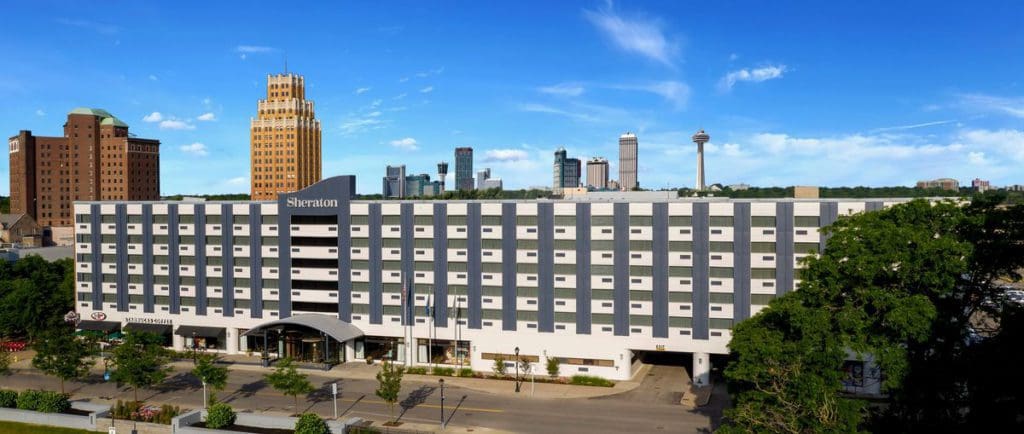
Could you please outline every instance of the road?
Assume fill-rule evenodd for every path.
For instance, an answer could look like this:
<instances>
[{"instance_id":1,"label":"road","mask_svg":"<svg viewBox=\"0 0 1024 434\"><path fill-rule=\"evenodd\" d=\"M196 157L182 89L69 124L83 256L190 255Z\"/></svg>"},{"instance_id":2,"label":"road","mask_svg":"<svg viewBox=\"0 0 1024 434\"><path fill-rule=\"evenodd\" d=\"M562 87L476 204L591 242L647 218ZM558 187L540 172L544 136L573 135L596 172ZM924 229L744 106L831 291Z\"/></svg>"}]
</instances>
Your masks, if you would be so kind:
<instances>
[{"instance_id":1,"label":"road","mask_svg":"<svg viewBox=\"0 0 1024 434\"><path fill-rule=\"evenodd\" d=\"M445 417L450 428L445 432L494 431L540 433L584 432L589 433L710 432L710 416L695 412L673 402L675 395L659 394L654 387L676 371L655 368L644 383L634 391L600 398L539 399L529 397L529 385L525 384L522 396L509 396L450 386L445 387ZM325 417L333 416L330 383L339 383L339 417L355 416L380 422L389 420L389 410L386 404L373 394L378 382L367 379L344 379L306 371L317 390L305 397L299 397L299 411L313 411ZM293 399L272 389L261 378L266 371L233 369L230 374L228 387L217 396L238 410L285 413L294 413ZM441 417L440 396L436 381L427 377L407 377L403 383L402 401L394 407L394 415L406 423L438 425ZM188 408L202 407L201 385L187 372L188 367L178 367L159 388L139 392L139 398L153 404L167 403ZM130 400L133 396L131 388L118 388L115 384L104 382L100 374L95 373L81 382L68 382L66 388L75 399ZM56 390L60 387L57 380L30 369L23 369L3 379L4 387L17 389L36 388ZM655 394L645 398L647 391Z\"/></svg>"}]
</instances>

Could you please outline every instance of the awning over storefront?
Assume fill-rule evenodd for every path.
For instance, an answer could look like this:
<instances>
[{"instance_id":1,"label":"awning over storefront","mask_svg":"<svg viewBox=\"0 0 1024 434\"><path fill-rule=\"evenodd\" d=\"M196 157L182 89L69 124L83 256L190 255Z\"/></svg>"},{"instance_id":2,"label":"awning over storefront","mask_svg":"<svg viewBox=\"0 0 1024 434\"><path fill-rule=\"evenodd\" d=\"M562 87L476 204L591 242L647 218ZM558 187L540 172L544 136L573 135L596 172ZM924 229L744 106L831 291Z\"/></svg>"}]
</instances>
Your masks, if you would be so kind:
<instances>
[{"instance_id":1,"label":"awning over storefront","mask_svg":"<svg viewBox=\"0 0 1024 434\"><path fill-rule=\"evenodd\" d=\"M120 322L108 321L100 321L84 320L79 322L77 328L80 330L97 331L107 333L118 330L120 327Z\"/></svg>"},{"instance_id":2,"label":"awning over storefront","mask_svg":"<svg viewBox=\"0 0 1024 434\"><path fill-rule=\"evenodd\" d=\"M129 322L123 328L124 330L134 332L141 332L150 333L158 335L165 335L170 334L172 327L170 324L159 324L137 323L133 323Z\"/></svg>"},{"instance_id":3,"label":"awning over storefront","mask_svg":"<svg viewBox=\"0 0 1024 434\"><path fill-rule=\"evenodd\" d=\"M176 329L175 334L179 336L188 337L194 336L206 338L215 338L225 334L225 328L212 327L192 326L182 325Z\"/></svg>"},{"instance_id":4,"label":"awning over storefront","mask_svg":"<svg viewBox=\"0 0 1024 434\"><path fill-rule=\"evenodd\" d=\"M352 324L328 315L312 314L302 314L262 324L251 329L244 334L248 336L259 336L266 330L281 330L289 326L301 326L321 331L337 341L342 342L364 336L362 330Z\"/></svg>"}]
</instances>

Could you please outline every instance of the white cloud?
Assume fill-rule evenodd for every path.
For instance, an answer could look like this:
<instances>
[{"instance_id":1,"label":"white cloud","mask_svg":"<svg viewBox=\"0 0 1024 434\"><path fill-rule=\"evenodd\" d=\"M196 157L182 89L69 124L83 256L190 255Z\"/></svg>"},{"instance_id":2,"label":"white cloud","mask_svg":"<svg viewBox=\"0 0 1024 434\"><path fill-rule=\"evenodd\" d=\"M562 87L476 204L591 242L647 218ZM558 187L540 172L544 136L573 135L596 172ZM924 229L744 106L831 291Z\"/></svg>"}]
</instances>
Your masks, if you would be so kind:
<instances>
[{"instance_id":1,"label":"white cloud","mask_svg":"<svg viewBox=\"0 0 1024 434\"><path fill-rule=\"evenodd\" d=\"M913 124L894 126L889 127L877 128L870 131L874 132L898 131L903 130L914 129L932 126L936 126L958 122L955 120L943 120L941 121L937 121Z\"/></svg>"},{"instance_id":2,"label":"white cloud","mask_svg":"<svg viewBox=\"0 0 1024 434\"><path fill-rule=\"evenodd\" d=\"M35 112L36 115L39 116L44 116L46 115L45 111L41 109L37 109Z\"/></svg>"},{"instance_id":3,"label":"white cloud","mask_svg":"<svg viewBox=\"0 0 1024 434\"><path fill-rule=\"evenodd\" d=\"M527 103L525 104L521 104L517 107L520 111L529 112L551 114L567 117L578 121L595 122L600 120L588 114L584 113L569 111L542 104L534 103Z\"/></svg>"},{"instance_id":4,"label":"white cloud","mask_svg":"<svg viewBox=\"0 0 1024 434\"><path fill-rule=\"evenodd\" d=\"M383 121L377 118L370 117L368 118L351 118L344 121L339 127L344 135L352 135L363 131L382 128Z\"/></svg>"},{"instance_id":5,"label":"white cloud","mask_svg":"<svg viewBox=\"0 0 1024 434\"><path fill-rule=\"evenodd\" d=\"M729 56L729 60L732 61L738 60L739 59L739 55L736 53L731 53Z\"/></svg>"},{"instance_id":6,"label":"white cloud","mask_svg":"<svg viewBox=\"0 0 1024 434\"><path fill-rule=\"evenodd\" d=\"M986 165L990 162L986 160L984 152L968 152L968 160L970 164L975 165Z\"/></svg>"},{"instance_id":7,"label":"white cloud","mask_svg":"<svg viewBox=\"0 0 1024 434\"><path fill-rule=\"evenodd\" d=\"M225 181L225 184L233 186L248 185L249 183L249 178L246 176L237 177L231 178Z\"/></svg>"},{"instance_id":8,"label":"white cloud","mask_svg":"<svg viewBox=\"0 0 1024 434\"><path fill-rule=\"evenodd\" d=\"M406 97L407 95L407 93L402 93L392 98L394 100L400 100Z\"/></svg>"},{"instance_id":9,"label":"white cloud","mask_svg":"<svg viewBox=\"0 0 1024 434\"><path fill-rule=\"evenodd\" d=\"M969 147L976 149L985 149L991 154L998 155L996 161L1012 160L1018 163L1024 163L1024 131L1009 129L994 130L976 129L962 131L959 135L959 140Z\"/></svg>"},{"instance_id":10,"label":"white cloud","mask_svg":"<svg viewBox=\"0 0 1024 434\"><path fill-rule=\"evenodd\" d=\"M495 149L491 150L484 151L484 162L512 162L521 161L529 159L529 154L524 149Z\"/></svg>"},{"instance_id":11,"label":"white cloud","mask_svg":"<svg viewBox=\"0 0 1024 434\"><path fill-rule=\"evenodd\" d=\"M212 99L208 97L206 97L201 101L204 106L208 106L212 104Z\"/></svg>"},{"instance_id":12,"label":"white cloud","mask_svg":"<svg viewBox=\"0 0 1024 434\"><path fill-rule=\"evenodd\" d=\"M369 87L360 87L355 90L354 93L358 95L362 94L371 90L371 88Z\"/></svg>"},{"instance_id":13,"label":"white cloud","mask_svg":"<svg viewBox=\"0 0 1024 434\"><path fill-rule=\"evenodd\" d=\"M661 24L658 20L639 18L632 19L624 17L613 12L610 7L606 10L596 11L585 10L584 15L590 22L601 30L613 43L626 52L632 52L669 66L673 66L673 60L678 51L678 47L667 39L661 28Z\"/></svg>"},{"instance_id":14,"label":"white cloud","mask_svg":"<svg viewBox=\"0 0 1024 434\"><path fill-rule=\"evenodd\" d=\"M158 81L158 77L156 75L150 74L148 77L149 80L154 81Z\"/></svg>"},{"instance_id":15,"label":"white cloud","mask_svg":"<svg viewBox=\"0 0 1024 434\"><path fill-rule=\"evenodd\" d=\"M751 82L755 83L775 79L782 78L787 69L786 65L769 65L764 67L752 69L741 69L736 71L732 71L725 75L719 82L719 89L723 91L729 91L738 82Z\"/></svg>"},{"instance_id":16,"label":"white cloud","mask_svg":"<svg viewBox=\"0 0 1024 434\"><path fill-rule=\"evenodd\" d=\"M215 114L211 112L207 112L197 117L197 120L202 121L214 121L217 119L216 118Z\"/></svg>"},{"instance_id":17,"label":"white cloud","mask_svg":"<svg viewBox=\"0 0 1024 434\"><path fill-rule=\"evenodd\" d=\"M1024 98L1003 97L981 94L964 94L959 95L960 101L960 105L975 111L997 113L1017 118L1024 118Z\"/></svg>"},{"instance_id":18,"label":"white cloud","mask_svg":"<svg viewBox=\"0 0 1024 434\"><path fill-rule=\"evenodd\" d=\"M614 85L608 86L615 89L628 90L634 90L652 93L660 96L671 103L676 110L685 108L691 93L690 88L687 84L677 81L662 81L638 85Z\"/></svg>"},{"instance_id":19,"label":"white cloud","mask_svg":"<svg viewBox=\"0 0 1024 434\"><path fill-rule=\"evenodd\" d=\"M409 79L409 77L401 77L398 81L401 83L407 82Z\"/></svg>"},{"instance_id":20,"label":"white cloud","mask_svg":"<svg viewBox=\"0 0 1024 434\"><path fill-rule=\"evenodd\" d=\"M193 155L198 156L204 156L209 155L206 146L202 143L196 142L194 143L180 146L179 148L182 152Z\"/></svg>"},{"instance_id":21,"label":"white cloud","mask_svg":"<svg viewBox=\"0 0 1024 434\"><path fill-rule=\"evenodd\" d=\"M266 46L244 45L237 46L235 51L241 53L267 53L276 51L276 49L272 47Z\"/></svg>"},{"instance_id":22,"label":"white cloud","mask_svg":"<svg viewBox=\"0 0 1024 434\"><path fill-rule=\"evenodd\" d=\"M185 121L180 120L176 119L166 119L159 122L159 129L172 130L194 130L195 126Z\"/></svg>"},{"instance_id":23,"label":"white cloud","mask_svg":"<svg viewBox=\"0 0 1024 434\"><path fill-rule=\"evenodd\" d=\"M120 29L116 26L92 21L62 18L57 18L56 22L64 25L81 28L93 31L100 34L111 35L117 33Z\"/></svg>"},{"instance_id":24,"label":"white cloud","mask_svg":"<svg viewBox=\"0 0 1024 434\"><path fill-rule=\"evenodd\" d=\"M540 92L553 95L571 97L577 97L584 93L585 89L582 85L574 83L561 83L556 85L541 87L538 89Z\"/></svg>"},{"instance_id":25,"label":"white cloud","mask_svg":"<svg viewBox=\"0 0 1024 434\"><path fill-rule=\"evenodd\" d=\"M417 140L411 137L404 138L390 141L389 144L394 147L405 150L412 151L419 149Z\"/></svg>"},{"instance_id":26,"label":"white cloud","mask_svg":"<svg viewBox=\"0 0 1024 434\"><path fill-rule=\"evenodd\" d=\"M150 114L145 116L143 119L144 122L150 122L148 123L157 122L163 120L163 115L159 112L153 112Z\"/></svg>"},{"instance_id":27,"label":"white cloud","mask_svg":"<svg viewBox=\"0 0 1024 434\"><path fill-rule=\"evenodd\" d=\"M420 93L429 93L433 91L435 87L431 86L427 86L419 90Z\"/></svg>"}]
</instances>

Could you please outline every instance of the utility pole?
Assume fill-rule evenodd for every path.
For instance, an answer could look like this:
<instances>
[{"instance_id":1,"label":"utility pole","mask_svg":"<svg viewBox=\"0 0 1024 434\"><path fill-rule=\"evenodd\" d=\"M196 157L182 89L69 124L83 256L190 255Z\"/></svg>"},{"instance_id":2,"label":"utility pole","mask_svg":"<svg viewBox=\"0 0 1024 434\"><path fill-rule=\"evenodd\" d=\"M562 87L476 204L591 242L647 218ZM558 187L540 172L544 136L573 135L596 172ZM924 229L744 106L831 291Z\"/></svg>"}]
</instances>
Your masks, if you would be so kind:
<instances>
[{"instance_id":1,"label":"utility pole","mask_svg":"<svg viewBox=\"0 0 1024 434\"><path fill-rule=\"evenodd\" d=\"M441 398L440 413L441 418L440 421L441 429L444 430L446 425L445 421L444 400L445 402L444 391L444 378L439 379L440 389L440 400Z\"/></svg>"}]
</instances>

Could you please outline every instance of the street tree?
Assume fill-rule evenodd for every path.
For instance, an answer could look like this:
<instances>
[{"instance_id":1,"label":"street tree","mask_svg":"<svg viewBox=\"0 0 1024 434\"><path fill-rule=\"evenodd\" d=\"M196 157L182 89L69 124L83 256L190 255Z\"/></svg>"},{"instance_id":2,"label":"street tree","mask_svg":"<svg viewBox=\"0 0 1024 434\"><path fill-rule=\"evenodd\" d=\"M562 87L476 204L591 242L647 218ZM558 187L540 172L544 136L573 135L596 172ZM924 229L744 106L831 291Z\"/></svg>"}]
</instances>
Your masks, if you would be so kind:
<instances>
[{"instance_id":1,"label":"street tree","mask_svg":"<svg viewBox=\"0 0 1024 434\"><path fill-rule=\"evenodd\" d=\"M33 340L41 334L53 329L66 326L63 315L74 307L74 262L71 258L49 262L37 255L30 255L14 262L0 261L0 336L22 336Z\"/></svg>"},{"instance_id":2,"label":"street tree","mask_svg":"<svg viewBox=\"0 0 1024 434\"><path fill-rule=\"evenodd\" d=\"M294 406L296 414L299 414L297 399L300 394L307 394L313 391L314 387L308 380L307 375L298 372L291 358L286 357L280 361L274 372L265 375L266 382L271 385L271 387L287 396L292 396L294 400Z\"/></svg>"},{"instance_id":3,"label":"street tree","mask_svg":"<svg viewBox=\"0 0 1024 434\"><path fill-rule=\"evenodd\" d=\"M560 370L560 366L561 362L559 358L548 356L546 363L546 368L547 372L550 377L554 378L558 377Z\"/></svg>"},{"instance_id":4,"label":"street tree","mask_svg":"<svg viewBox=\"0 0 1024 434\"><path fill-rule=\"evenodd\" d=\"M208 403L207 386L216 391L222 390L227 386L228 368L216 365L220 360L219 356L212 354L205 354L198 357L196 366L191 372L203 385L204 408L209 408ZM210 396L215 401L215 394L211 393Z\"/></svg>"},{"instance_id":5,"label":"street tree","mask_svg":"<svg viewBox=\"0 0 1024 434\"><path fill-rule=\"evenodd\" d=\"M133 388L134 400L138 403L138 388L146 388L161 383L166 377L170 371L169 364L173 352L163 347L163 337L149 333L128 331L122 343L114 348L110 360L114 370L111 374L111 378L119 384L127 384Z\"/></svg>"},{"instance_id":6,"label":"street tree","mask_svg":"<svg viewBox=\"0 0 1024 434\"><path fill-rule=\"evenodd\" d=\"M0 349L0 375L5 375L9 373L10 365L12 362L12 357L10 353L4 350Z\"/></svg>"},{"instance_id":7,"label":"street tree","mask_svg":"<svg viewBox=\"0 0 1024 434\"><path fill-rule=\"evenodd\" d=\"M60 393L65 393L65 381L79 379L86 376L95 363L97 354L95 342L86 337L78 338L66 327L62 327L43 334L33 345L36 353L32 360L32 366L46 374L60 378Z\"/></svg>"},{"instance_id":8,"label":"street tree","mask_svg":"<svg viewBox=\"0 0 1024 434\"><path fill-rule=\"evenodd\" d=\"M379 385L375 392L376 396L380 398L388 405L391 416L394 418L394 406L399 397L404 373L404 367L397 367L390 361L384 360L381 365L381 369L376 375Z\"/></svg>"},{"instance_id":9,"label":"street tree","mask_svg":"<svg viewBox=\"0 0 1024 434\"><path fill-rule=\"evenodd\" d=\"M794 432L847 432L862 429L903 432L946 430L969 423L971 413L980 410L980 401L970 395L980 376L992 371L979 366L969 334L980 313L996 319L1007 310L994 308L999 279L1020 280L1017 270L1024 264L1024 208L1000 206L1001 198L979 196L970 204L919 200L841 219L823 231L831 235L824 253L807 258L798 290L772 301L766 310L736 326L730 343L731 361L724 371L735 407L727 411L723 432L789 431ZM871 357L883 373L881 387L891 397L887 405L868 407L843 393L841 367L847 359Z\"/></svg>"}]
</instances>

